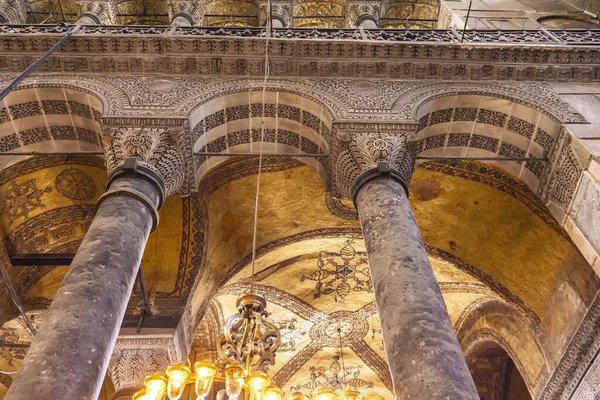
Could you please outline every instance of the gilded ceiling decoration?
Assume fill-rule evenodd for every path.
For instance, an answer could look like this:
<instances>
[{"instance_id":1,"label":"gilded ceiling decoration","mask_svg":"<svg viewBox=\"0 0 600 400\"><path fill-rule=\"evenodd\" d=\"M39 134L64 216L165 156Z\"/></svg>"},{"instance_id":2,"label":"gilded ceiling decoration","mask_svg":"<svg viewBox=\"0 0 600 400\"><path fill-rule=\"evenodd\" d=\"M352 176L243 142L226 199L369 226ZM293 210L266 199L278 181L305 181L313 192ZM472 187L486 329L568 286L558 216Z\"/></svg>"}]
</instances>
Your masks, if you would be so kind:
<instances>
[{"instance_id":1,"label":"gilded ceiling decoration","mask_svg":"<svg viewBox=\"0 0 600 400\"><path fill-rule=\"evenodd\" d=\"M121 25L170 25L167 2L162 0L119 0L117 3L117 23Z\"/></svg>"},{"instance_id":2,"label":"gilded ceiling decoration","mask_svg":"<svg viewBox=\"0 0 600 400\"><path fill-rule=\"evenodd\" d=\"M78 18L78 7L74 0L27 0L28 5L27 14L27 22L36 24L47 23L56 23L65 21L71 24L75 23Z\"/></svg>"},{"instance_id":3,"label":"gilded ceiling decoration","mask_svg":"<svg viewBox=\"0 0 600 400\"><path fill-rule=\"evenodd\" d=\"M346 24L346 15L347 2L344 0L299 0L293 2L293 6L292 27L297 28L343 28Z\"/></svg>"},{"instance_id":4,"label":"gilded ceiling decoration","mask_svg":"<svg viewBox=\"0 0 600 400\"><path fill-rule=\"evenodd\" d=\"M390 0L384 0L382 3L382 13L380 19L380 28L436 28L439 11L439 0L400 1Z\"/></svg>"},{"instance_id":5,"label":"gilded ceiling decoration","mask_svg":"<svg viewBox=\"0 0 600 400\"><path fill-rule=\"evenodd\" d=\"M205 7L205 22L207 26L239 27L248 26L250 27L259 26L260 15L261 11L258 0L211 0L206 3Z\"/></svg>"}]
</instances>

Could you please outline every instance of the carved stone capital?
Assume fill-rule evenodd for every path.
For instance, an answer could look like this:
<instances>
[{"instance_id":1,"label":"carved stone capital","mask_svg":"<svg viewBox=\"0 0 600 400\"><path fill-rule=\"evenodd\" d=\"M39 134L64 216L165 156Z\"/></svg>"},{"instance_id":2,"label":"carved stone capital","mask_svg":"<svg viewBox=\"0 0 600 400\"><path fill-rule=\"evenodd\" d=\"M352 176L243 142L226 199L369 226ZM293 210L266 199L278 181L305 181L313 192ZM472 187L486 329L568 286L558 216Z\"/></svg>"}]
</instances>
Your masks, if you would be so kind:
<instances>
[{"instance_id":1,"label":"carved stone capital","mask_svg":"<svg viewBox=\"0 0 600 400\"><path fill-rule=\"evenodd\" d=\"M187 164L182 145L183 128L179 127L173 128L157 128L122 127L104 131L103 140L107 169L109 174L125 164L126 159L136 158L139 164L153 171L162 180L166 196L182 191L186 178Z\"/></svg>"},{"instance_id":2,"label":"carved stone capital","mask_svg":"<svg viewBox=\"0 0 600 400\"><path fill-rule=\"evenodd\" d=\"M0 0L0 15L4 21L4 23L13 24L25 24L26 20L26 16L27 4L26 0Z\"/></svg>"},{"instance_id":3,"label":"carved stone capital","mask_svg":"<svg viewBox=\"0 0 600 400\"><path fill-rule=\"evenodd\" d=\"M108 372L116 391L127 392L141 387L145 376L152 373L164 372L167 367L171 364L180 362L184 358L181 354L177 343L172 335L132 335L130 336L119 336L111 357Z\"/></svg>"},{"instance_id":4,"label":"carved stone capital","mask_svg":"<svg viewBox=\"0 0 600 400\"><path fill-rule=\"evenodd\" d=\"M116 12L117 8L115 0L77 0L75 1L79 8L79 17L86 16L94 20L97 24L106 25L116 24Z\"/></svg>"},{"instance_id":5,"label":"carved stone capital","mask_svg":"<svg viewBox=\"0 0 600 400\"><path fill-rule=\"evenodd\" d=\"M330 158L330 169L332 190L335 197L345 197L353 199L362 184L375 177L383 175L400 182L407 189L414 167L414 159L409 150L407 132L389 133L338 132L336 140L332 147Z\"/></svg>"},{"instance_id":6,"label":"carved stone capital","mask_svg":"<svg viewBox=\"0 0 600 400\"><path fill-rule=\"evenodd\" d=\"M192 26L193 25L197 24L202 16L201 3L200 1L182 0L168 0L167 2L168 6L169 18L172 22L174 18L180 16L184 16L189 19L191 18L190 22Z\"/></svg>"}]
</instances>

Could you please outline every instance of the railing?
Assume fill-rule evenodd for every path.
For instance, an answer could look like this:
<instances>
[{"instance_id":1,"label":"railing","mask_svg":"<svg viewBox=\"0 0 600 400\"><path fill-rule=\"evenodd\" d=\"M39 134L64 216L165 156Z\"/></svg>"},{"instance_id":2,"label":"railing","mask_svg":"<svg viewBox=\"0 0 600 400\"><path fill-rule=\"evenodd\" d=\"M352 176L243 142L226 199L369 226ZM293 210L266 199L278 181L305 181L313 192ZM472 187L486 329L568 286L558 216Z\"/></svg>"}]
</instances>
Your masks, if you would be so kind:
<instances>
[{"instance_id":1,"label":"railing","mask_svg":"<svg viewBox=\"0 0 600 400\"><path fill-rule=\"evenodd\" d=\"M404 42L423 42L460 43L462 38L461 34L454 29L310 29L274 28L272 37L278 39L344 40L362 40ZM542 28L535 30L467 30L464 35L463 43L550 44L585 45L600 45L600 30L547 30ZM184 27L158 26L85 26L75 35L153 35L203 37L265 37L267 31L263 28ZM60 25L0 25L0 35L57 34L66 32L67 27Z\"/></svg>"}]
</instances>

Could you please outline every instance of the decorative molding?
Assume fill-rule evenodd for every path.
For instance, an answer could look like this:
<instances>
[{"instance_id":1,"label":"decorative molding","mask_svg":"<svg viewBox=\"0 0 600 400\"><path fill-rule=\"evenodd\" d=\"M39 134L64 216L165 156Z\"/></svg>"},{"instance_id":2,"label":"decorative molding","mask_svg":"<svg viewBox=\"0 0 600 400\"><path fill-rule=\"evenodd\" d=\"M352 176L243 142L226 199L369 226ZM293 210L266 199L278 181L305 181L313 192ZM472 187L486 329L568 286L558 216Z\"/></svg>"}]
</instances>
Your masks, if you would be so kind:
<instances>
[{"instance_id":1,"label":"decorative molding","mask_svg":"<svg viewBox=\"0 0 600 400\"><path fill-rule=\"evenodd\" d=\"M152 373L163 372L172 363L180 362L184 357L181 353L175 340L173 335L125 335L118 338L112 354L109 366L108 373L117 391L127 387L140 386L143 382L145 376Z\"/></svg>"},{"instance_id":2,"label":"decorative molding","mask_svg":"<svg viewBox=\"0 0 600 400\"><path fill-rule=\"evenodd\" d=\"M128 127L114 129L103 136L108 174L124 164L126 159L135 157L143 165L151 169L161 177L165 185L165 192L167 196L180 191L187 190L183 183L193 178L186 178L187 163L181 144L186 141L183 137L183 128L172 131L166 128L142 128Z\"/></svg>"}]
</instances>

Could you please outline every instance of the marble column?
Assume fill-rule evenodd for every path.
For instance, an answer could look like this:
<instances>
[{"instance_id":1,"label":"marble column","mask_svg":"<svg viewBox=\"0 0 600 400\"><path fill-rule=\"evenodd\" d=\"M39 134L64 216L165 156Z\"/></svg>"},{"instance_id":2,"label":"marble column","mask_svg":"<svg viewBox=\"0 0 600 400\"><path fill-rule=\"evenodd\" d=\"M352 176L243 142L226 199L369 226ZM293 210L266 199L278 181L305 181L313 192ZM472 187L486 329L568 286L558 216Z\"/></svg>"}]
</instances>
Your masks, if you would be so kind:
<instances>
[{"instance_id":1,"label":"marble column","mask_svg":"<svg viewBox=\"0 0 600 400\"><path fill-rule=\"evenodd\" d=\"M199 9L195 1L185 0L169 0L167 4L168 4L169 16L171 22L171 26L194 26L199 18Z\"/></svg>"},{"instance_id":2,"label":"marble column","mask_svg":"<svg viewBox=\"0 0 600 400\"><path fill-rule=\"evenodd\" d=\"M375 297L381 323L384 345L397 399L448 399L475 400L479 398L460 346L454 333L440 289L436 280L407 196L409 183L413 168L413 162L409 152L405 134L359 134L349 137L347 143L341 143L334 166L334 180L340 192L353 198L358 211L365 241Z\"/></svg>"},{"instance_id":3,"label":"marble column","mask_svg":"<svg viewBox=\"0 0 600 400\"><path fill-rule=\"evenodd\" d=\"M378 28L376 20L372 15L365 14L358 18L357 21L356 25L365 29L376 29Z\"/></svg>"},{"instance_id":4,"label":"marble column","mask_svg":"<svg viewBox=\"0 0 600 400\"><path fill-rule=\"evenodd\" d=\"M149 234L158 222L158 211L165 197L178 191L184 180L184 159L169 130L158 128L123 128L113 132L111 137L104 137L106 160L109 175L106 193L99 199L96 214L87 232L32 344L6 396L7 400L35 399L40 400L69 399L94 399L98 397L133 286Z\"/></svg>"}]
</instances>

